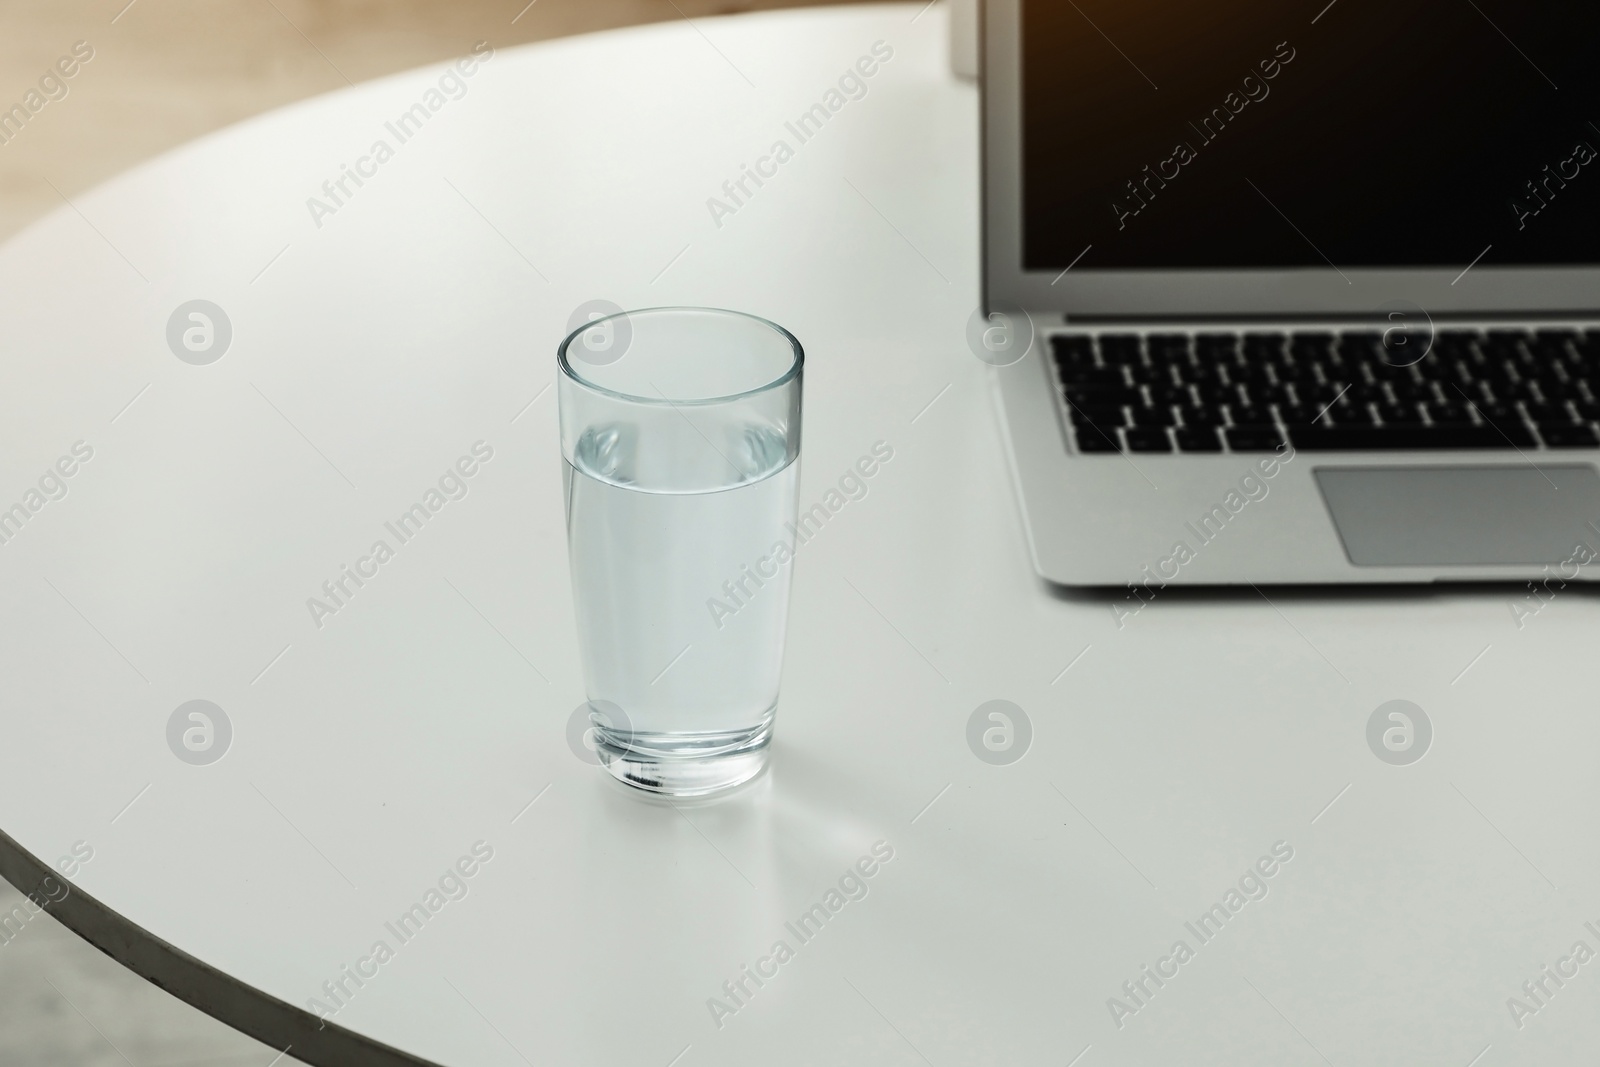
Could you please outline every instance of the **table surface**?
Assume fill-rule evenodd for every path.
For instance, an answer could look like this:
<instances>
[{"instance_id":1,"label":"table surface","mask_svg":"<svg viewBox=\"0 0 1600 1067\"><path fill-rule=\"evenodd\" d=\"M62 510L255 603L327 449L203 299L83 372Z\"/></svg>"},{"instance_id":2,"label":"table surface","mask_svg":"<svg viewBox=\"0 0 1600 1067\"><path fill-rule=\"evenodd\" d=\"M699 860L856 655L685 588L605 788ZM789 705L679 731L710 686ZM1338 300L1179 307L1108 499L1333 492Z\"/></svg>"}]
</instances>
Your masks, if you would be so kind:
<instances>
[{"instance_id":1,"label":"table surface","mask_svg":"<svg viewBox=\"0 0 1600 1067\"><path fill-rule=\"evenodd\" d=\"M1059 1064L1570 1063L1600 1047L1600 969L1574 943L1600 950L1600 853L1595 838L1594 604L1575 589L1162 595L1130 617L1122 600L1046 590L1029 570L986 367L966 351L962 330L977 301L977 94L947 73L943 7L884 6L700 20L499 51L434 100L443 70L416 71L277 111L151 162L67 206L0 249L6 355L0 403L0 503L28 513L1 549L0 872L30 890L59 858L73 888L54 913L122 961L229 1022L316 1064ZM879 441L894 454L798 555L783 694L770 773L733 798L678 806L640 800L574 756L565 731L582 695L565 556L552 382L553 350L573 309L588 300L739 307L785 324L808 348L802 507L822 500ZM1412 700L1433 724L1426 758L1402 767L1377 758L1366 731L1377 707ZM168 347L168 318L194 298L223 308L233 335L221 359L193 365ZM189 700L213 701L232 727L219 761L195 766L169 744L169 720ZM387 529L478 443L492 454L409 540ZM995 699L1020 707L1009 763L984 762L967 739L974 710ZM307 606L382 539L394 552L329 615ZM707 204L782 139L793 150L725 214ZM891 51L855 99L827 94L878 41ZM306 200L358 162L370 176L315 219ZM830 99L838 110L803 144L785 124ZM403 144L384 124L431 100L439 106ZM311 1002L342 980L340 1007L319 1027ZM793 926L821 906L821 933Z\"/></svg>"}]
</instances>

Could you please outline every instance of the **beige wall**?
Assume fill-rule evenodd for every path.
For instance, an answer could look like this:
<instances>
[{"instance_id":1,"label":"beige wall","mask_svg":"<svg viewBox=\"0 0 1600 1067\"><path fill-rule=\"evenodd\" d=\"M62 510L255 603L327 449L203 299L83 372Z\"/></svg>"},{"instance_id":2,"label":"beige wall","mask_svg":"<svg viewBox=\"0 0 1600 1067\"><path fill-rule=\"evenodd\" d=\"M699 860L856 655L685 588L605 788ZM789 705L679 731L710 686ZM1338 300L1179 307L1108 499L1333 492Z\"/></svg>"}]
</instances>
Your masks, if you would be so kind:
<instances>
[{"instance_id":1,"label":"beige wall","mask_svg":"<svg viewBox=\"0 0 1600 1067\"><path fill-rule=\"evenodd\" d=\"M499 47L624 25L800 5L796 0L749 0L735 4L710 0L537 0L525 8L526 0L133 0L0 0L0 112L18 103L77 41L87 41L95 56L65 83L67 96L49 102L0 148L0 240L80 192L155 154L219 127L299 99L464 52L479 38Z\"/></svg>"}]
</instances>

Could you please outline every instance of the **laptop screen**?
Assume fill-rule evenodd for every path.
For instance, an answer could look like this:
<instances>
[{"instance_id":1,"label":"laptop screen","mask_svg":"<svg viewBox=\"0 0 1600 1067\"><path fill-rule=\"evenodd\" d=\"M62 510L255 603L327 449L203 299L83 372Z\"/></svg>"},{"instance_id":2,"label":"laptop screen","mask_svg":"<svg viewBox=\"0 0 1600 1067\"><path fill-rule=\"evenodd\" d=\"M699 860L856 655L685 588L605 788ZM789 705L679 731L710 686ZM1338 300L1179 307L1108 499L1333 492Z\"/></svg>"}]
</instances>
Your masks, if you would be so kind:
<instances>
[{"instance_id":1,"label":"laptop screen","mask_svg":"<svg viewBox=\"0 0 1600 1067\"><path fill-rule=\"evenodd\" d=\"M1209 6L1147 0L1022 0L1023 258L1028 270L1296 267L1461 267L1481 256L1483 266L1600 263L1600 4L1538 0L1232 0Z\"/></svg>"}]
</instances>

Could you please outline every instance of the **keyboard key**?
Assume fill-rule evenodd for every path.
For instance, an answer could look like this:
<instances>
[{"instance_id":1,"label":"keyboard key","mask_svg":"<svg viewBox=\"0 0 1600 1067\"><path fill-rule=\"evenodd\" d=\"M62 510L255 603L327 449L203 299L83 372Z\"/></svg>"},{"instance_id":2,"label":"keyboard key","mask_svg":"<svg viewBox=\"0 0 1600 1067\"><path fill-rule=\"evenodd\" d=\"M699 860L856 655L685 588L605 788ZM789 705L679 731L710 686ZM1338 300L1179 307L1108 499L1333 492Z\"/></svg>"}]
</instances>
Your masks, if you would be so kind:
<instances>
[{"instance_id":1,"label":"keyboard key","mask_svg":"<svg viewBox=\"0 0 1600 1067\"><path fill-rule=\"evenodd\" d=\"M1318 333L1301 332L1291 335L1290 352L1298 359L1320 359L1331 353L1334 342L1334 335L1330 333L1316 332Z\"/></svg>"},{"instance_id":2,"label":"keyboard key","mask_svg":"<svg viewBox=\"0 0 1600 1067\"><path fill-rule=\"evenodd\" d=\"M1095 361L1094 356L1093 339L1088 335L1055 335L1050 338L1051 348L1057 362L1073 365L1093 365Z\"/></svg>"},{"instance_id":3,"label":"keyboard key","mask_svg":"<svg viewBox=\"0 0 1600 1067\"><path fill-rule=\"evenodd\" d=\"M1139 390L1130 387L1069 384L1064 388L1065 395L1072 405L1082 407L1116 407L1126 404L1143 404L1143 398Z\"/></svg>"},{"instance_id":4,"label":"keyboard key","mask_svg":"<svg viewBox=\"0 0 1600 1067\"><path fill-rule=\"evenodd\" d=\"M1175 430L1174 435L1179 450L1183 452L1221 452L1221 444L1216 429L1210 426L1190 426Z\"/></svg>"},{"instance_id":5,"label":"keyboard key","mask_svg":"<svg viewBox=\"0 0 1600 1067\"><path fill-rule=\"evenodd\" d=\"M1503 447L1530 448L1536 447L1537 443L1531 430L1524 424L1507 424L1491 423L1487 428L1499 436Z\"/></svg>"},{"instance_id":6,"label":"keyboard key","mask_svg":"<svg viewBox=\"0 0 1600 1067\"><path fill-rule=\"evenodd\" d=\"M1600 444L1600 438L1591 427L1581 425L1559 426L1548 426L1540 424L1539 435L1547 446L1554 448L1581 447L1594 447Z\"/></svg>"},{"instance_id":7,"label":"keyboard key","mask_svg":"<svg viewBox=\"0 0 1600 1067\"><path fill-rule=\"evenodd\" d=\"M1134 452L1172 452L1172 446L1165 429L1151 427L1128 428L1124 433L1129 449Z\"/></svg>"},{"instance_id":8,"label":"keyboard key","mask_svg":"<svg viewBox=\"0 0 1600 1067\"><path fill-rule=\"evenodd\" d=\"M1509 336L1497 331L1491 331L1487 337L1479 342L1479 348L1486 363L1516 364L1525 357L1518 341L1519 335Z\"/></svg>"},{"instance_id":9,"label":"keyboard key","mask_svg":"<svg viewBox=\"0 0 1600 1067\"><path fill-rule=\"evenodd\" d=\"M1082 427L1093 426L1116 428L1124 424L1122 408L1079 408L1070 409L1069 415L1074 426Z\"/></svg>"},{"instance_id":10,"label":"keyboard key","mask_svg":"<svg viewBox=\"0 0 1600 1067\"><path fill-rule=\"evenodd\" d=\"M1570 357L1569 344L1577 341L1579 337L1575 330L1536 330L1534 340L1527 346L1538 362L1568 361Z\"/></svg>"},{"instance_id":11,"label":"keyboard key","mask_svg":"<svg viewBox=\"0 0 1600 1067\"><path fill-rule=\"evenodd\" d=\"M1542 428L1547 425L1558 426L1572 425L1574 419L1564 404L1547 404L1529 403L1524 405L1528 418Z\"/></svg>"},{"instance_id":12,"label":"keyboard key","mask_svg":"<svg viewBox=\"0 0 1600 1067\"><path fill-rule=\"evenodd\" d=\"M1161 405L1188 405L1192 403L1193 398L1188 386L1178 385L1165 385L1161 386L1151 386L1148 391L1153 403Z\"/></svg>"},{"instance_id":13,"label":"keyboard key","mask_svg":"<svg viewBox=\"0 0 1600 1067\"><path fill-rule=\"evenodd\" d=\"M1497 427L1504 431L1525 431L1525 421L1514 405L1498 402L1474 405L1474 409L1479 417L1485 424Z\"/></svg>"},{"instance_id":14,"label":"keyboard key","mask_svg":"<svg viewBox=\"0 0 1600 1067\"><path fill-rule=\"evenodd\" d=\"M1278 382L1301 384L1313 384L1318 381L1314 363L1292 363L1287 365L1275 365L1273 370Z\"/></svg>"},{"instance_id":15,"label":"keyboard key","mask_svg":"<svg viewBox=\"0 0 1600 1067\"><path fill-rule=\"evenodd\" d=\"M1457 330L1447 330L1438 332L1435 338L1434 350L1442 354L1454 357L1471 357L1474 353L1473 346L1479 335L1477 331Z\"/></svg>"},{"instance_id":16,"label":"keyboard key","mask_svg":"<svg viewBox=\"0 0 1600 1067\"><path fill-rule=\"evenodd\" d=\"M1246 361L1250 362L1262 360L1282 360L1285 355L1286 337L1280 333L1246 333L1243 337L1243 348Z\"/></svg>"},{"instance_id":17,"label":"keyboard key","mask_svg":"<svg viewBox=\"0 0 1600 1067\"><path fill-rule=\"evenodd\" d=\"M1221 365L1202 363L1197 364L1181 365L1173 367L1182 381L1198 385L1216 388L1226 388L1226 375Z\"/></svg>"},{"instance_id":18,"label":"keyboard key","mask_svg":"<svg viewBox=\"0 0 1600 1067\"><path fill-rule=\"evenodd\" d=\"M1275 420L1268 409L1260 407L1230 406L1229 411L1232 424L1236 426L1272 426Z\"/></svg>"},{"instance_id":19,"label":"keyboard key","mask_svg":"<svg viewBox=\"0 0 1600 1067\"><path fill-rule=\"evenodd\" d=\"M1276 380L1271 371L1265 364L1247 364L1241 367L1229 367L1229 375L1231 381L1259 388L1266 388L1275 384Z\"/></svg>"},{"instance_id":20,"label":"keyboard key","mask_svg":"<svg viewBox=\"0 0 1600 1067\"><path fill-rule=\"evenodd\" d=\"M1309 403L1324 404L1333 402L1337 399L1348 399L1352 387L1349 382L1340 381L1316 385L1299 387L1297 391L1301 400Z\"/></svg>"},{"instance_id":21,"label":"keyboard key","mask_svg":"<svg viewBox=\"0 0 1600 1067\"><path fill-rule=\"evenodd\" d=\"M1099 347L1102 358L1107 364L1116 363L1121 364L1142 362L1142 349L1141 338L1136 334L1100 334L1099 339Z\"/></svg>"},{"instance_id":22,"label":"keyboard key","mask_svg":"<svg viewBox=\"0 0 1600 1067\"><path fill-rule=\"evenodd\" d=\"M1375 421L1372 411L1372 405L1364 402L1351 403L1346 400L1328 406L1326 415L1320 420L1315 420L1320 424L1335 424L1362 426L1372 426Z\"/></svg>"},{"instance_id":23,"label":"keyboard key","mask_svg":"<svg viewBox=\"0 0 1600 1067\"><path fill-rule=\"evenodd\" d=\"M1101 367L1070 365L1058 367L1063 382L1067 384L1104 385L1124 386L1128 383L1123 368L1119 366L1111 367Z\"/></svg>"},{"instance_id":24,"label":"keyboard key","mask_svg":"<svg viewBox=\"0 0 1600 1067\"><path fill-rule=\"evenodd\" d=\"M1379 404L1377 414L1385 424L1413 424L1422 422L1420 409L1414 404Z\"/></svg>"},{"instance_id":25,"label":"keyboard key","mask_svg":"<svg viewBox=\"0 0 1600 1067\"><path fill-rule=\"evenodd\" d=\"M1297 423L1306 424L1315 420L1319 416L1320 408L1301 405L1292 405L1282 404L1277 406L1277 411L1282 422L1286 424L1293 424Z\"/></svg>"},{"instance_id":26,"label":"keyboard key","mask_svg":"<svg viewBox=\"0 0 1600 1067\"><path fill-rule=\"evenodd\" d=\"M1136 406L1131 409L1130 413L1133 425L1145 427L1164 427L1174 425L1177 420L1172 408L1163 406Z\"/></svg>"},{"instance_id":27,"label":"keyboard key","mask_svg":"<svg viewBox=\"0 0 1600 1067\"><path fill-rule=\"evenodd\" d=\"M1506 428L1504 433L1492 426L1460 425L1426 427L1418 425L1371 427L1324 426L1317 424L1312 426L1292 426L1289 430L1290 439L1296 449L1312 451L1460 449L1487 449L1535 446L1531 435L1525 428Z\"/></svg>"},{"instance_id":28,"label":"keyboard key","mask_svg":"<svg viewBox=\"0 0 1600 1067\"><path fill-rule=\"evenodd\" d=\"M1189 337L1185 334L1149 334L1146 339L1146 345L1150 358L1154 361L1168 362L1187 361L1190 349Z\"/></svg>"},{"instance_id":29,"label":"keyboard key","mask_svg":"<svg viewBox=\"0 0 1600 1067\"><path fill-rule=\"evenodd\" d=\"M1536 386L1549 402L1558 404L1574 391L1571 378L1563 375L1552 369L1524 372L1522 377L1525 382Z\"/></svg>"},{"instance_id":30,"label":"keyboard key","mask_svg":"<svg viewBox=\"0 0 1600 1067\"><path fill-rule=\"evenodd\" d=\"M1407 367L1418 363L1431 354L1431 339L1426 328L1420 322L1407 325L1397 325L1381 333L1375 350L1382 363L1399 367Z\"/></svg>"},{"instance_id":31,"label":"keyboard key","mask_svg":"<svg viewBox=\"0 0 1600 1067\"><path fill-rule=\"evenodd\" d=\"M1394 373L1386 374L1385 380L1389 386L1389 391L1397 402L1411 404L1418 401L1431 400L1434 396L1432 383L1419 375L1412 369L1407 368Z\"/></svg>"},{"instance_id":32,"label":"keyboard key","mask_svg":"<svg viewBox=\"0 0 1600 1067\"><path fill-rule=\"evenodd\" d=\"M1114 430L1109 432L1101 432L1092 428L1078 428L1073 435L1079 453L1115 453L1121 450Z\"/></svg>"},{"instance_id":33,"label":"keyboard key","mask_svg":"<svg viewBox=\"0 0 1600 1067\"><path fill-rule=\"evenodd\" d=\"M1377 359L1376 352L1381 339L1381 333L1374 331L1345 331L1339 334L1339 352L1347 362L1369 362Z\"/></svg>"},{"instance_id":34,"label":"keyboard key","mask_svg":"<svg viewBox=\"0 0 1600 1067\"><path fill-rule=\"evenodd\" d=\"M1474 365L1477 377L1491 381L1510 380L1517 380L1519 375L1513 361L1501 353L1488 352L1481 356Z\"/></svg>"},{"instance_id":35,"label":"keyboard key","mask_svg":"<svg viewBox=\"0 0 1600 1067\"><path fill-rule=\"evenodd\" d=\"M1229 333L1200 333L1195 336L1195 348L1198 353L1210 356L1221 354L1229 354L1237 352L1239 344L1239 338L1237 334Z\"/></svg>"},{"instance_id":36,"label":"keyboard key","mask_svg":"<svg viewBox=\"0 0 1600 1067\"><path fill-rule=\"evenodd\" d=\"M1180 406L1179 414L1185 426L1220 426L1224 421L1223 414L1219 408L1208 406Z\"/></svg>"},{"instance_id":37,"label":"keyboard key","mask_svg":"<svg viewBox=\"0 0 1600 1067\"><path fill-rule=\"evenodd\" d=\"M1423 405L1432 423L1459 424L1467 424L1471 422L1470 408L1464 403L1432 401Z\"/></svg>"},{"instance_id":38,"label":"keyboard key","mask_svg":"<svg viewBox=\"0 0 1600 1067\"><path fill-rule=\"evenodd\" d=\"M1401 347L1386 349L1380 347L1378 360L1367 365L1368 371L1375 380L1383 382L1405 382L1419 380L1414 365L1416 358L1414 354Z\"/></svg>"},{"instance_id":39,"label":"keyboard key","mask_svg":"<svg viewBox=\"0 0 1600 1067\"><path fill-rule=\"evenodd\" d=\"M1274 451L1283 444L1283 434L1274 426L1233 426L1224 431L1227 442L1231 450L1237 452L1251 452Z\"/></svg>"},{"instance_id":40,"label":"keyboard key","mask_svg":"<svg viewBox=\"0 0 1600 1067\"><path fill-rule=\"evenodd\" d=\"M1504 380L1490 383L1490 388L1495 395L1497 399L1509 401L1516 400L1526 400L1538 403L1541 399L1531 384L1523 381L1514 381Z\"/></svg>"},{"instance_id":41,"label":"keyboard key","mask_svg":"<svg viewBox=\"0 0 1600 1067\"><path fill-rule=\"evenodd\" d=\"M1509 349L1528 339L1530 335L1526 330L1518 329L1490 329L1486 335L1486 343L1492 347Z\"/></svg>"}]
</instances>

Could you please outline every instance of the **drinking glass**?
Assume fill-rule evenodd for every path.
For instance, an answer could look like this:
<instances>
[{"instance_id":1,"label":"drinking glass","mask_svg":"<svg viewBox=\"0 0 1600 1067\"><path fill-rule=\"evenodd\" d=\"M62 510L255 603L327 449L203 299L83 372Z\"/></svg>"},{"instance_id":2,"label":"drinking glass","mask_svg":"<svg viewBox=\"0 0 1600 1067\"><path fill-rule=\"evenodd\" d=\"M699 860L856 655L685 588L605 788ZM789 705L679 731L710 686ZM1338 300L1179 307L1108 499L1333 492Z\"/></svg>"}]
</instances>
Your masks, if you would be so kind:
<instances>
[{"instance_id":1,"label":"drinking glass","mask_svg":"<svg viewBox=\"0 0 1600 1067\"><path fill-rule=\"evenodd\" d=\"M580 648L596 753L613 777L642 790L677 796L703 795L748 781L765 766L778 697L794 551L800 440L803 351L795 337L779 326L751 315L709 308L669 307L610 314L577 327L558 347L558 393L568 546Z\"/></svg>"}]
</instances>

